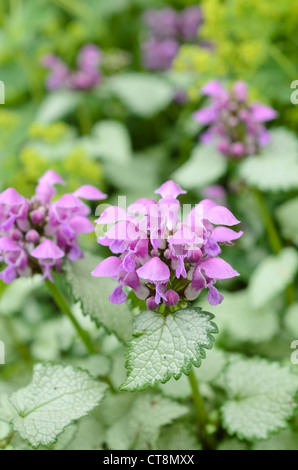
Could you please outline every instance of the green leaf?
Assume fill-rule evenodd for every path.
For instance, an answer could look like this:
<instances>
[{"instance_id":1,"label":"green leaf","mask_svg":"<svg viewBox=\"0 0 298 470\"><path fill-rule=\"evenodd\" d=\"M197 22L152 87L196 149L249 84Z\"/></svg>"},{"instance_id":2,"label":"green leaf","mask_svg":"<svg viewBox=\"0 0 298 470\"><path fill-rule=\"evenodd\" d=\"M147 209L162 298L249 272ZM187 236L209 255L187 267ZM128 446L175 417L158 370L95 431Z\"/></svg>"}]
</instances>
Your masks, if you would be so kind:
<instances>
[{"instance_id":1,"label":"green leaf","mask_svg":"<svg viewBox=\"0 0 298 470\"><path fill-rule=\"evenodd\" d=\"M50 93L45 99L41 105L39 109L36 118L36 122L49 123L59 120L74 111L81 99L81 95L76 92L63 90L64 91L59 91Z\"/></svg>"},{"instance_id":2,"label":"green leaf","mask_svg":"<svg viewBox=\"0 0 298 470\"><path fill-rule=\"evenodd\" d=\"M58 435L62 433L65 427L73 421L78 419L88 413L101 402L104 396L107 386L93 379L84 371L72 368L71 366L64 367L60 365L42 364L36 364L34 369L32 382L26 387L19 390L12 395L10 400L18 414L13 420L13 424L14 430L18 432L22 439L26 439L36 449L40 444L47 446L55 442Z\"/></svg>"},{"instance_id":3,"label":"green leaf","mask_svg":"<svg viewBox=\"0 0 298 470\"><path fill-rule=\"evenodd\" d=\"M109 375L112 367L110 359L102 354L94 354L85 358L74 358L68 359L68 363L70 361L73 366L86 370L93 377L103 377Z\"/></svg>"},{"instance_id":4,"label":"green leaf","mask_svg":"<svg viewBox=\"0 0 298 470\"><path fill-rule=\"evenodd\" d=\"M295 303L290 306L289 307L287 311L284 319L284 323L289 333L291 334L292 338L298 338L298 303Z\"/></svg>"},{"instance_id":5,"label":"green leaf","mask_svg":"<svg viewBox=\"0 0 298 470\"><path fill-rule=\"evenodd\" d=\"M133 339L131 340L127 354L128 359L126 365L128 372L127 379L120 389L132 391L142 390L148 386L154 387L160 382L165 384L172 376L177 380L183 373L188 375L191 370L192 364L198 368L201 364L201 360L206 357L205 349L211 349L214 339L213 335L218 331L216 325L211 321L214 316L197 308L187 308L166 316L150 311L143 312L135 318Z\"/></svg>"},{"instance_id":6,"label":"green leaf","mask_svg":"<svg viewBox=\"0 0 298 470\"><path fill-rule=\"evenodd\" d=\"M279 332L279 320L275 309L270 305L265 305L260 308L255 308L252 304L252 299L250 294L247 289L231 293L225 291L221 291L224 297L224 301L219 305L214 308L213 313L216 312L217 316L217 322L220 333L220 338L226 335L233 340L239 342L246 342L257 343L267 341L273 338ZM207 308L208 304L206 300L199 303L203 308Z\"/></svg>"},{"instance_id":7,"label":"green leaf","mask_svg":"<svg viewBox=\"0 0 298 470\"><path fill-rule=\"evenodd\" d=\"M224 451L228 451L235 450L237 451L248 450L246 443L241 442L238 440L233 438L231 439L226 439L220 443L218 447L217 446L217 450Z\"/></svg>"},{"instance_id":8,"label":"green leaf","mask_svg":"<svg viewBox=\"0 0 298 470\"><path fill-rule=\"evenodd\" d=\"M169 424L174 420L188 413L188 408L168 399L162 397L159 395L143 394L137 396L137 398L124 408L119 408L117 397L113 398L114 408L118 410L118 418L109 428L107 432L107 444L109 449L125 450L132 449L140 450L153 449L157 448L159 431L162 426Z\"/></svg>"},{"instance_id":9,"label":"green leaf","mask_svg":"<svg viewBox=\"0 0 298 470\"><path fill-rule=\"evenodd\" d=\"M199 369L193 369L199 383L200 384L204 384L212 382L215 382L222 372L227 364L227 358L225 353L221 350L214 347L213 349L206 352L206 357ZM192 392L188 378L183 374L177 382L174 378L172 378L164 384L159 385L159 389L164 396L175 399L185 399L191 396Z\"/></svg>"},{"instance_id":10,"label":"green leaf","mask_svg":"<svg viewBox=\"0 0 298 470\"><path fill-rule=\"evenodd\" d=\"M290 373L289 369L276 363L270 363L265 360L259 359L251 359L247 360L241 360L229 366L225 374L226 384L230 399L222 407L223 422L224 426L230 434L236 434L240 439L243 438L248 440L261 439L266 439L271 432L275 432L279 429L286 427L286 420L291 417L296 406L294 398L298 388L298 377Z\"/></svg>"},{"instance_id":11,"label":"green leaf","mask_svg":"<svg viewBox=\"0 0 298 470\"><path fill-rule=\"evenodd\" d=\"M75 336L73 326L65 316L61 317L55 318L39 323L36 330L31 348L31 352L34 358L40 361L53 361L59 359L62 352L70 348Z\"/></svg>"},{"instance_id":12,"label":"green leaf","mask_svg":"<svg viewBox=\"0 0 298 470\"><path fill-rule=\"evenodd\" d=\"M73 295L76 300L81 302L84 314L88 315L100 325L101 325L109 332L114 332L120 339L125 340L131 336L132 324L132 315L125 303L121 305L114 305L110 302L108 297L116 286L116 282L112 279L108 278L96 278L91 276L91 273L99 263L102 260L96 256L86 252L84 258L73 263L68 263L65 269L67 282L72 290Z\"/></svg>"},{"instance_id":13,"label":"green leaf","mask_svg":"<svg viewBox=\"0 0 298 470\"><path fill-rule=\"evenodd\" d=\"M16 279L13 283L9 284L3 293L0 299L0 314L7 315L19 312L22 308L28 296L37 289L42 286L41 280L41 276L37 275L32 278L20 278Z\"/></svg>"},{"instance_id":14,"label":"green leaf","mask_svg":"<svg viewBox=\"0 0 298 470\"><path fill-rule=\"evenodd\" d=\"M84 139L83 142L87 149L95 157L103 158L113 164L118 163L127 164L132 158L132 149L130 137L126 127L118 121L106 120L97 123L93 128L91 136Z\"/></svg>"},{"instance_id":15,"label":"green leaf","mask_svg":"<svg viewBox=\"0 0 298 470\"><path fill-rule=\"evenodd\" d=\"M165 80L160 77L146 73L125 73L113 77L107 86L127 107L132 112L143 117L150 117L165 109L171 102L173 98L173 87Z\"/></svg>"},{"instance_id":16,"label":"green leaf","mask_svg":"<svg viewBox=\"0 0 298 470\"><path fill-rule=\"evenodd\" d=\"M158 440L158 448L161 450L201 450L201 446L199 444L195 432L190 429L183 423L174 423L174 424L164 428L161 433Z\"/></svg>"},{"instance_id":17,"label":"green leaf","mask_svg":"<svg viewBox=\"0 0 298 470\"><path fill-rule=\"evenodd\" d=\"M293 242L298 246L298 216L297 218L298 210L298 197L290 200L279 206L276 211L276 215L283 235L283 237Z\"/></svg>"},{"instance_id":18,"label":"green leaf","mask_svg":"<svg viewBox=\"0 0 298 470\"><path fill-rule=\"evenodd\" d=\"M117 169L115 169L115 164L111 162L104 162L104 166L105 172L109 179L119 190L124 191L127 198L128 204L136 200L141 193L143 198L144 197L152 198L152 194L159 183L158 176L161 159L158 161L152 158L152 153L149 151L143 154L136 154L134 159L129 163L117 165ZM145 178L139 176L147 175Z\"/></svg>"},{"instance_id":19,"label":"green leaf","mask_svg":"<svg viewBox=\"0 0 298 470\"><path fill-rule=\"evenodd\" d=\"M284 291L287 286L293 281L298 269L298 253L294 248L285 248L277 255L273 255L269 256L263 261L259 265L252 275L248 289L249 296L250 296L252 305L256 308L260 308L273 299L279 294Z\"/></svg>"},{"instance_id":20,"label":"green leaf","mask_svg":"<svg viewBox=\"0 0 298 470\"><path fill-rule=\"evenodd\" d=\"M102 425L95 416L91 415L92 416L87 416L80 420L78 424L78 428L73 440L66 446L66 450L101 450L103 443L104 439L105 431Z\"/></svg>"},{"instance_id":21,"label":"green leaf","mask_svg":"<svg viewBox=\"0 0 298 470\"><path fill-rule=\"evenodd\" d=\"M0 441L1 441L7 438L8 435L10 434L11 430L10 424L8 422L1 419L0 420Z\"/></svg>"},{"instance_id":22,"label":"green leaf","mask_svg":"<svg viewBox=\"0 0 298 470\"><path fill-rule=\"evenodd\" d=\"M246 181L248 185L254 186L264 191L287 191L298 187L298 141L294 134L282 128L272 131L272 143L263 149L261 155L252 156L246 159L241 163L240 170L240 176Z\"/></svg>"},{"instance_id":23,"label":"green leaf","mask_svg":"<svg viewBox=\"0 0 298 470\"><path fill-rule=\"evenodd\" d=\"M199 189L216 181L226 172L227 164L226 159L216 151L215 147L208 145L197 145L192 152L189 160L173 174L173 178L177 183L182 185L187 189Z\"/></svg>"},{"instance_id":24,"label":"green leaf","mask_svg":"<svg viewBox=\"0 0 298 470\"><path fill-rule=\"evenodd\" d=\"M278 434L273 436L268 440L256 443L253 447L253 450L270 450L274 451L281 450L298 450L298 432L295 433L289 430L284 430Z\"/></svg>"}]
</instances>

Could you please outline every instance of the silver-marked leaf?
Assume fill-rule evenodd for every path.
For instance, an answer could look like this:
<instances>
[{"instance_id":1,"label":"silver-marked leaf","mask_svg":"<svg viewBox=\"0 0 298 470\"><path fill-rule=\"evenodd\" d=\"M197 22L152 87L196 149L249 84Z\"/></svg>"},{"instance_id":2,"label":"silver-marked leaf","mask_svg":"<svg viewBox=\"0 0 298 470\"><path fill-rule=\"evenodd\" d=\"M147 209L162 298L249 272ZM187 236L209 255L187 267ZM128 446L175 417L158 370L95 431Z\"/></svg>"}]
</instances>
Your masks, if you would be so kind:
<instances>
[{"instance_id":1,"label":"silver-marked leaf","mask_svg":"<svg viewBox=\"0 0 298 470\"><path fill-rule=\"evenodd\" d=\"M84 258L73 263L68 263L65 268L66 274L66 279L71 289L75 299L81 302L83 313L89 316L99 324L103 326L107 331L115 333L120 339L125 340L131 336L132 324L132 315L126 303L119 305L112 304L109 300L109 296L116 286L116 282L112 279L108 278L98 278L92 277L91 273L99 263L102 260L96 256L86 252Z\"/></svg>"},{"instance_id":2,"label":"silver-marked leaf","mask_svg":"<svg viewBox=\"0 0 298 470\"><path fill-rule=\"evenodd\" d=\"M145 73L123 73L113 77L107 85L110 90L124 103L131 112L143 117L150 117L161 111L169 105L173 98L174 90L173 86L166 80L153 74Z\"/></svg>"},{"instance_id":3,"label":"silver-marked leaf","mask_svg":"<svg viewBox=\"0 0 298 470\"><path fill-rule=\"evenodd\" d=\"M282 430L279 434L271 436L268 440L255 443L252 450L268 450L272 451L283 450L298 450L298 433L293 432L290 430Z\"/></svg>"},{"instance_id":4,"label":"silver-marked leaf","mask_svg":"<svg viewBox=\"0 0 298 470\"><path fill-rule=\"evenodd\" d=\"M212 145L197 145L192 152L189 160L173 174L173 179L187 189L200 189L216 181L225 173L227 166L226 160Z\"/></svg>"},{"instance_id":5,"label":"silver-marked leaf","mask_svg":"<svg viewBox=\"0 0 298 470\"><path fill-rule=\"evenodd\" d=\"M94 125L91 136L85 137L83 140L83 145L92 156L102 158L114 165L117 164L128 164L132 157L132 150L130 138L127 128L121 123L117 121L107 120L103 120Z\"/></svg>"},{"instance_id":6,"label":"silver-marked leaf","mask_svg":"<svg viewBox=\"0 0 298 470\"><path fill-rule=\"evenodd\" d=\"M56 441L58 435L62 433L65 427L75 420L86 415L95 407L100 403L104 396L107 386L91 378L87 372L67 366L44 364L35 365L32 381L28 386L17 391L10 398L11 403L17 411L17 415L13 420L13 428L18 432L22 439L28 440L31 445L36 448L40 445L48 446Z\"/></svg>"},{"instance_id":7,"label":"silver-marked leaf","mask_svg":"<svg viewBox=\"0 0 298 470\"><path fill-rule=\"evenodd\" d=\"M156 395L146 394L137 395L135 400L132 401L130 405L125 408L118 410L118 419L110 425L107 434L107 444L110 449L125 450L134 449L138 450L157 449L159 431L162 426L169 424L174 420L188 413L189 409L185 406L156 394ZM111 399L115 404L116 410L118 401L116 395Z\"/></svg>"},{"instance_id":8,"label":"silver-marked leaf","mask_svg":"<svg viewBox=\"0 0 298 470\"><path fill-rule=\"evenodd\" d=\"M269 363L268 361L260 359L250 359L246 360L241 360L229 366L225 374L226 385L230 399L222 406L223 422L224 426L230 434L235 434L240 438L244 438L248 440L261 439L266 439L271 432L275 432L279 429L286 427L286 420L291 417L296 406L295 399L295 395L298 389L298 376L292 374L287 367L282 367L276 363Z\"/></svg>"},{"instance_id":9,"label":"silver-marked leaf","mask_svg":"<svg viewBox=\"0 0 298 470\"><path fill-rule=\"evenodd\" d=\"M192 365L199 367L202 359L206 357L205 349L211 349L214 341L213 335L218 331L216 325L211 321L214 317L213 315L202 311L198 308L187 308L165 316L151 311L144 311L135 318L134 331L134 337L130 342L127 354L128 359L126 365L128 372L127 379L120 389L132 391L142 390L148 386L154 387L159 383L165 383L172 377L178 379L183 373L189 375Z\"/></svg>"},{"instance_id":10,"label":"silver-marked leaf","mask_svg":"<svg viewBox=\"0 0 298 470\"><path fill-rule=\"evenodd\" d=\"M293 339L294 339L298 338L298 303L293 303L295 304L290 305L287 310L284 319L284 323L286 328Z\"/></svg>"},{"instance_id":11,"label":"silver-marked leaf","mask_svg":"<svg viewBox=\"0 0 298 470\"><path fill-rule=\"evenodd\" d=\"M175 423L171 425L164 428L160 434L158 441L158 448L161 450L201 450L201 447L198 441L195 431L186 426L185 423Z\"/></svg>"},{"instance_id":12,"label":"silver-marked leaf","mask_svg":"<svg viewBox=\"0 0 298 470\"><path fill-rule=\"evenodd\" d=\"M231 293L227 291L221 291L224 297L224 301L219 305L215 307L209 307L212 312L217 314L217 322L221 337L226 335L234 341L239 342L245 342L258 343L270 340L279 332L279 320L276 307L271 304L265 305L260 308L253 308L251 296L246 288L239 291ZM199 303L203 308L207 308L207 300L205 299Z\"/></svg>"},{"instance_id":13,"label":"silver-marked leaf","mask_svg":"<svg viewBox=\"0 0 298 470\"><path fill-rule=\"evenodd\" d=\"M277 255L273 255L269 256L263 261L259 265L252 275L248 289L248 292L251 300L251 304L256 308L260 308L273 299L279 294L284 291L287 286L293 281L298 269L298 253L294 248L288 247L290 248L285 248Z\"/></svg>"},{"instance_id":14,"label":"silver-marked leaf","mask_svg":"<svg viewBox=\"0 0 298 470\"><path fill-rule=\"evenodd\" d=\"M73 112L82 99L82 95L78 94L79 93L72 91L60 90L47 95L47 96L42 103L39 109L36 118L36 122L49 123L56 121Z\"/></svg>"},{"instance_id":15,"label":"silver-marked leaf","mask_svg":"<svg viewBox=\"0 0 298 470\"><path fill-rule=\"evenodd\" d=\"M256 187L264 191L286 191L298 187L298 142L296 136L285 129L281 128L272 132L272 143L263 149L261 155L258 155L249 157L242 162L240 168L240 175L248 184Z\"/></svg>"},{"instance_id":16,"label":"silver-marked leaf","mask_svg":"<svg viewBox=\"0 0 298 470\"><path fill-rule=\"evenodd\" d=\"M294 242L297 247L298 245L298 197L289 200L278 207L276 211L276 215L280 225L282 233L285 238Z\"/></svg>"}]
</instances>

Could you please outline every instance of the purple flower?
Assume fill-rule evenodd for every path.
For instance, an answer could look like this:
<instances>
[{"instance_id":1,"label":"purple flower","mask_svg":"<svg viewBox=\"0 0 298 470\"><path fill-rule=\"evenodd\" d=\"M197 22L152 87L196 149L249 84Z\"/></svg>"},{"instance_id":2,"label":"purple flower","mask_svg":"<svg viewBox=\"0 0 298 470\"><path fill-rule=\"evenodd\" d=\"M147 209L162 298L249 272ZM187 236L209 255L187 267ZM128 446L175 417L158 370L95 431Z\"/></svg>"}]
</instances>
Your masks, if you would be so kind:
<instances>
[{"instance_id":1,"label":"purple flower","mask_svg":"<svg viewBox=\"0 0 298 470\"><path fill-rule=\"evenodd\" d=\"M195 112L193 119L209 127L202 135L200 140L204 143L210 142L216 136L218 150L227 157L235 159L239 159L249 155L257 154L262 146L267 145L270 141L270 136L263 123L274 119L277 115L276 111L271 107L258 103L248 103L248 92L246 83L242 81L235 82L232 91L228 92L219 81L210 81L201 89L202 93L210 97L210 105Z\"/></svg>"},{"instance_id":2,"label":"purple flower","mask_svg":"<svg viewBox=\"0 0 298 470\"><path fill-rule=\"evenodd\" d=\"M94 230L93 224L88 220L89 208L79 198L94 200L103 200L106 196L95 187L87 185L78 188L74 194L66 194L56 201L52 203L51 198L56 194L55 184L63 184L62 177L50 169L39 180L35 194L30 200L23 197L14 188L9 188L0 194L0 262L6 266L0 273L0 277L6 284L21 276L31 276L36 273L42 273L44 278L52 279L52 271L60 269L65 259L73 261L83 255L78 245L80 233L88 233Z\"/></svg>"},{"instance_id":3,"label":"purple flower","mask_svg":"<svg viewBox=\"0 0 298 470\"><path fill-rule=\"evenodd\" d=\"M174 59L177 55L181 44L188 42L197 42L198 31L199 27L202 22L202 15L200 7L195 6L191 6L179 12L171 8L166 8L158 10L152 9L145 12L143 19L148 31L148 39L142 45L142 49L143 63L144 67L150 70L155 70L164 71L170 69ZM175 97L178 102L185 102L186 96L182 92Z\"/></svg>"},{"instance_id":4,"label":"purple flower","mask_svg":"<svg viewBox=\"0 0 298 470\"><path fill-rule=\"evenodd\" d=\"M179 15L174 9L170 8L163 8L165 9L158 10L152 9L145 12L143 16L144 21L153 36L160 39L171 38L175 38L179 31Z\"/></svg>"},{"instance_id":5,"label":"purple flower","mask_svg":"<svg viewBox=\"0 0 298 470\"><path fill-rule=\"evenodd\" d=\"M47 88L51 91L65 88L82 90L89 89L97 85L101 80L101 75L99 68L102 58L102 54L99 48L94 44L87 44L80 49L77 58L77 70L71 71L65 63L58 57L54 55L45 55L42 60L42 65L50 70L46 83Z\"/></svg>"},{"instance_id":6,"label":"purple flower","mask_svg":"<svg viewBox=\"0 0 298 470\"><path fill-rule=\"evenodd\" d=\"M213 305L220 303L223 297L214 286L217 280L231 278L239 275L231 266L218 256L221 252L220 243L230 244L241 236L243 232L236 232L229 227L240 223L226 207L217 204L209 199L205 199L193 208L184 221L180 218L181 206L177 198L186 192L173 181L168 181L154 192L161 196L160 200L140 199L125 209L112 205L105 210L95 223L109 226L107 231L97 242L109 247L113 255L101 262L91 274L96 277L112 277L118 281L118 285L110 296L111 302L118 304L126 301L126 287L132 288L138 298L145 300L149 310L156 310L163 304L169 308L196 299L204 288L209 289L208 300Z\"/></svg>"},{"instance_id":7,"label":"purple flower","mask_svg":"<svg viewBox=\"0 0 298 470\"><path fill-rule=\"evenodd\" d=\"M191 6L186 8L181 12L179 20L179 29L180 33L184 40L195 40L197 37L199 28L203 21L203 18L201 8L197 6Z\"/></svg>"},{"instance_id":8,"label":"purple flower","mask_svg":"<svg viewBox=\"0 0 298 470\"><path fill-rule=\"evenodd\" d=\"M149 70L167 70L171 68L172 63L174 59L177 55L179 48L178 42L174 39L165 39L163 40L152 38L143 43L142 47L143 51L143 59L144 67Z\"/></svg>"}]
</instances>

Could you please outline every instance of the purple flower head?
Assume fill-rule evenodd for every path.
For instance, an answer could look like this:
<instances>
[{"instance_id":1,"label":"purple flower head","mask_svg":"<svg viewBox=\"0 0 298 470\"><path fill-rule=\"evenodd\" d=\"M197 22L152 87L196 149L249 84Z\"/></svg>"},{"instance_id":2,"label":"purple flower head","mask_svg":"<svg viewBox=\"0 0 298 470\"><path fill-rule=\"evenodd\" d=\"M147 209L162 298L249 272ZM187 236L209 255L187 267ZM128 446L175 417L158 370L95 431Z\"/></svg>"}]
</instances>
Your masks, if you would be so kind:
<instances>
[{"instance_id":1,"label":"purple flower head","mask_svg":"<svg viewBox=\"0 0 298 470\"><path fill-rule=\"evenodd\" d=\"M240 223L227 208L209 199L205 199L195 206L185 218L181 217L181 207L178 197L186 192L179 185L172 181L168 181L154 192L162 197L158 201L147 199L140 199L129 206L126 210L117 206L111 206L104 210L96 223L107 227L107 231L98 239L98 243L109 247L112 255L100 263L91 274L96 277L112 277L119 283L110 296L111 302L118 304L127 300L126 289L131 288L139 299L145 300L148 310L156 310L163 304L169 308L184 304L197 298L203 289L208 288L208 299L212 306L222 302L222 296L214 286L217 280L231 278L239 275L231 266L218 256L221 252L220 243L230 244L241 236L243 232L236 232L229 227Z\"/></svg>"},{"instance_id":2,"label":"purple flower head","mask_svg":"<svg viewBox=\"0 0 298 470\"><path fill-rule=\"evenodd\" d=\"M46 68L50 70L46 83L47 88L51 91L65 88L82 90L89 89L97 85L101 80L101 74L99 69L102 59L102 54L99 48L94 44L87 44L80 49L77 58L77 70L71 71L65 63L58 57L54 55L47 55L42 58L42 65Z\"/></svg>"},{"instance_id":3,"label":"purple flower head","mask_svg":"<svg viewBox=\"0 0 298 470\"><path fill-rule=\"evenodd\" d=\"M263 123L273 119L277 116L277 112L271 107L258 103L249 103L247 84L242 81L235 82L230 92L226 90L220 82L216 81L210 81L202 88L201 93L210 97L210 104L194 113L194 119L202 124L208 126L207 130L202 134L201 139L202 143L208 143L215 137L217 140L217 147L220 152L229 158L236 159L240 159L248 155L257 154L262 146L267 145L270 141L270 136Z\"/></svg>"},{"instance_id":4,"label":"purple flower head","mask_svg":"<svg viewBox=\"0 0 298 470\"><path fill-rule=\"evenodd\" d=\"M0 194L0 261L5 267L0 273L0 277L6 284L21 276L27 277L37 273L42 273L44 278L52 279L52 272L60 269L65 259L73 261L83 255L78 245L80 233L88 233L94 230L93 224L88 220L89 208L79 198L94 200L103 200L106 196L95 187L87 185L78 188L74 194L66 194L53 203L52 199L56 192L55 185L63 183L62 177L50 169L40 178L34 195L31 199L27 199L22 196L13 188L9 188Z\"/></svg>"},{"instance_id":5,"label":"purple flower head","mask_svg":"<svg viewBox=\"0 0 298 470\"><path fill-rule=\"evenodd\" d=\"M179 49L179 45L176 40L171 38L167 39L160 40L160 39L151 38L143 43L142 47L143 51L143 59L144 67L149 70L158 70L162 71L170 69L173 61L177 54Z\"/></svg>"},{"instance_id":6,"label":"purple flower head","mask_svg":"<svg viewBox=\"0 0 298 470\"><path fill-rule=\"evenodd\" d=\"M191 6L186 8L181 12L179 20L179 30L181 35L184 40L195 40L197 37L199 28L203 21L203 18L201 8L197 6Z\"/></svg>"},{"instance_id":7,"label":"purple flower head","mask_svg":"<svg viewBox=\"0 0 298 470\"><path fill-rule=\"evenodd\" d=\"M143 16L144 21L153 36L160 39L171 38L175 38L179 30L179 18L178 14L174 9L170 8L163 8L165 9L158 10L152 9L145 12Z\"/></svg>"},{"instance_id":8,"label":"purple flower head","mask_svg":"<svg viewBox=\"0 0 298 470\"><path fill-rule=\"evenodd\" d=\"M87 44L81 48L78 54L77 63L78 63L78 67L79 69L87 71L92 70L96 70L99 66L101 64L102 58L102 53L100 49L94 44Z\"/></svg>"}]
</instances>

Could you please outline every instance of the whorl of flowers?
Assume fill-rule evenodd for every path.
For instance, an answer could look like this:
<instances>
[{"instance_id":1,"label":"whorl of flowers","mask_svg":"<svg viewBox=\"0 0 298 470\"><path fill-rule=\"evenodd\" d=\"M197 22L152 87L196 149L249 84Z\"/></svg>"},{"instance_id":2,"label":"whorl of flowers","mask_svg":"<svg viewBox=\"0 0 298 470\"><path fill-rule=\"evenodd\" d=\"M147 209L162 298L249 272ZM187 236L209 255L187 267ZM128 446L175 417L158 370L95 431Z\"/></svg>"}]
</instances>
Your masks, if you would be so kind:
<instances>
[{"instance_id":1,"label":"whorl of flowers","mask_svg":"<svg viewBox=\"0 0 298 470\"><path fill-rule=\"evenodd\" d=\"M143 18L145 23L148 28L149 36L148 40L144 42L142 46L143 52L143 61L146 68L152 70L169 70L174 59L177 55L181 44L197 40L198 30L202 22L202 13L200 7L196 6L191 6L179 12L171 8L166 8L159 10L152 9L145 12Z\"/></svg>"},{"instance_id":2,"label":"whorl of flowers","mask_svg":"<svg viewBox=\"0 0 298 470\"><path fill-rule=\"evenodd\" d=\"M86 185L79 188L72 194L65 194L59 199L53 202L52 198L56 194L55 185L64 183L60 175L50 169L40 178L34 195L30 200L22 196L13 188L9 188L0 194L0 264L4 265L4 269L0 273L0 277L5 283L9 283L22 276L30 276L36 273L43 273L43 279L48 278L53 281L51 271L60 269L65 259L74 261L84 255L78 245L78 234L93 232L94 227L87 217L90 212L90 208L79 199L100 200L107 196L93 186Z\"/></svg>"},{"instance_id":3,"label":"whorl of flowers","mask_svg":"<svg viewBox=\"0 0 298 470\"><path fill-rule=\"evenodd\" d=\"M87 44L80 49L77 58L77 70L70 70L64 61L54 54L47 55L42 58L42 65L50 70L46 83L48 90L52 91L64 88L82 90L89 89L100 83L102 77L99 69L102 59L102 54L100 49L94 44Z\"/></svg>"},{"instance_id":4,"label":"whorl of flowers","mask_svg":"<svg viewBox=\"0 0 298 470\"><path fill-rule=\"evenodd\" d=\"M262 146L267 145L270 141L270 134L263 124L265 122L273 119L278 115L273 108L257 102L249 103L247 85L244 81L236 81L231 91L226 90L220 82L216 81L210 81L201 90L202 94L210 97L210 105L197 111L194 115L195 120L209 127L201 136L201 141L205 143L211 142L214 137L218 140L218 150L227 157L238 159L250 155L257 154Z\"/></svg>"},{"instance_id":5,"label":"whorl of flowers","mask_svg":"<svg viewBox=\"0 0 298 470\"><path fill-rule=\"evenodd\" d=\"M117 206L111 206L104 210L102 214L96 222L103 226L108 224L108 231L98 239L98 243L108 247L113 254L98 265L91 275L97 277L111 277L117 280L119 284L110 296L110 301L115 304L121 304L126 300L127 296L123 289L126 286L130 287L139 299L146 300L148 309L157 310L163 302L168 308L197 298L203 289L209 289L208 300L211 305L217 305L222 301L223 297L214 286L217 280L232 278L239 275L231 266L218 256L221 252L220 243L230 244L241 236L243 232L235 232L229 227L240 223L229 210L208 199L203 200L192 209L184 221L180 220L181 207L177 197L186 192L172 181L168 181L154 192L161 196L160 200L139 199L125 210Z\"/></svg>"}]
</instances>

